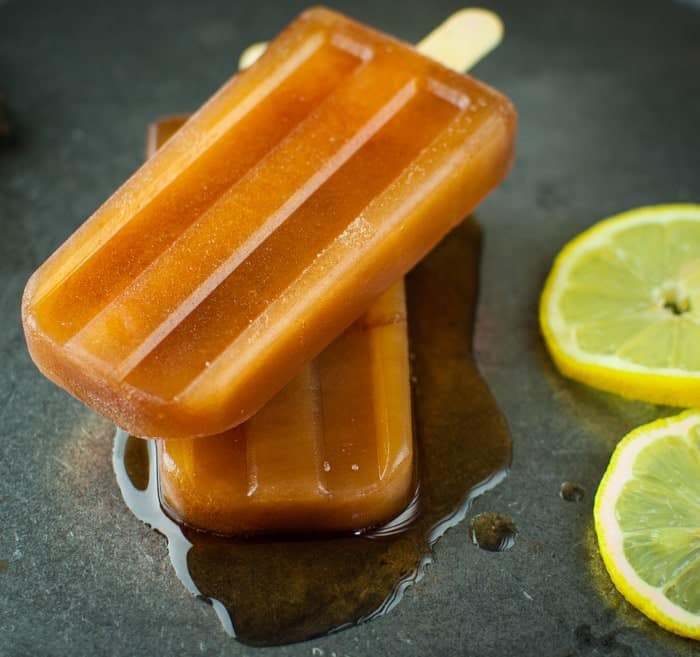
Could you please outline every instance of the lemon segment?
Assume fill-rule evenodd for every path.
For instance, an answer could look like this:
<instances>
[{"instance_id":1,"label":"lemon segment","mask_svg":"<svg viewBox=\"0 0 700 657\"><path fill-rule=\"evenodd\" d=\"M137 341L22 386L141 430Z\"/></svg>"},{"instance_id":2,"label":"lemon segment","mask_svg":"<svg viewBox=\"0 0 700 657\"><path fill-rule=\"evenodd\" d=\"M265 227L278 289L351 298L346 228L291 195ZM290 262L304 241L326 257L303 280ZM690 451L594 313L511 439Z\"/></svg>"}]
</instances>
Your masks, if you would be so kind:
<instances>
[{"instance_id":1,"label":"lemon segment","mask_svg":"<svg viewBox=\"0 0 700 657\"><path fill-rule=\"evenodd\" d=\"M628 601L661 626L683 636L700 639L700 411L691 410L671 418L662 419L634 430L618 444L597 491L594 506L594 522L601 556L615 586Z\"/></svg>"},{"instance_id":2,"label":"lemon segment","mask_svg":"<svg viewBox=\"0 0 700 657\"><path fill-rule=\"evenodd\" d=\"M547 346L556 364L565 375L593 386L636 399L679 406L700 406L700 205L676 204L638 208L600 222L567 244L557 257L542 294L539 311L540 326Z\"/></svg>"}]
</instances>

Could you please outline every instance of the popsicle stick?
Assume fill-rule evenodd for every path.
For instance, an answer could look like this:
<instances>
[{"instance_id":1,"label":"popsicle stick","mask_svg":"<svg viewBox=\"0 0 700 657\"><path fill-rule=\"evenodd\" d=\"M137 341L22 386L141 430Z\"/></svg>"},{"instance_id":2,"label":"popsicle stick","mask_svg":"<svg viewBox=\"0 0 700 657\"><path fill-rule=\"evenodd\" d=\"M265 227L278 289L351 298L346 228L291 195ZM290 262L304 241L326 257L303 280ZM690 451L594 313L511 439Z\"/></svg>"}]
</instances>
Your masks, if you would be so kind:
<instances>
[{"instance_id":1,"label":"popsicle stick","mask_svg":"<svg viewBox=\"0 0 700 657\"><path fill-rule=\"evenodd\" d=\"M238 67L242 70L252 65L263 53L267 49L268 42L263 41L254 43L247 47L241 54L239 60Z\"/></svg>"},{"instance_id":2,"label":"popsicle stick","mask_svg":"<svg viewBox=\"0 0 700 657\"><path fill-rule=\"evenodd\" d=\"M491 11L479 8L465 8L454 13L419 42L416 49L447 67L459 72L466 72L498 46L503 38L503 24L498 15ZM263 53L267 47L267 42L257 42L245 49L239 59L239 69L244 69L252 65Z\"/></svg>"},{"instance_id":3,"label":"popsicle stick","mask_svg":"<svg viewBox=\"0 0 700 657\"><path fill-rule=\"evenodd\" d=\"M417 48L420 52L438 61L447 67L459 72L466 72L499 45L503 35L503 25L498 15L488 10L477 8L467 8L454 13L418 43Z\"/></svg>"}]
</instances>

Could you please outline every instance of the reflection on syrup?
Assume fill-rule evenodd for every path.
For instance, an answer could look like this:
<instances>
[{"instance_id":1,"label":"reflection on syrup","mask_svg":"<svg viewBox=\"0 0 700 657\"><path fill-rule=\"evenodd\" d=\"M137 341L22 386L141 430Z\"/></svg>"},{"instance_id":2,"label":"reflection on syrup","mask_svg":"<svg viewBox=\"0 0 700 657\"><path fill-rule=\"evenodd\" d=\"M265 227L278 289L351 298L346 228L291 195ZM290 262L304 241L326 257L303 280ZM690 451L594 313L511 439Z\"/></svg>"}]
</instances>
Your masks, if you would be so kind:
<instances>
[{"instance_id":1,"label":"reflection on syrup","mask_svg":"<svg viewBox=\"0 0 700 657\"><path fill-rule=\"evenodd\" d=\"M125 443L123 458L124 467L128 476L130 484L140 491L145 491L149 484L149 464L148 441L132 438Z\"/></svg>"},{"instance_id":2,"label":"reflection on syrup","mask_svg":"<svg viewBox=\"0 0 700 657\"><path fill-rule=\"evenodd\" d=\"M472 218L455 230L407 278L407 295L413 379L414 411L420 493L415 508L387 527L357 535L325 537L309 536L245 539L233 539L208 534L178 525L165 515L158 504L154 445L117 432L114 461L117 478L126 502L135 515L166 536L175 571L188 589L212 603L227 630L245 643L255 645L287 644L323 634L384 614L397 603L406 587L420 578L430 560L431 546L447 529L463 519L475 497L502 481L511 459L511 443L506 423L478 371L471 352L478 280L480 237L478 225Z\"/></svg>"}]
</instances>

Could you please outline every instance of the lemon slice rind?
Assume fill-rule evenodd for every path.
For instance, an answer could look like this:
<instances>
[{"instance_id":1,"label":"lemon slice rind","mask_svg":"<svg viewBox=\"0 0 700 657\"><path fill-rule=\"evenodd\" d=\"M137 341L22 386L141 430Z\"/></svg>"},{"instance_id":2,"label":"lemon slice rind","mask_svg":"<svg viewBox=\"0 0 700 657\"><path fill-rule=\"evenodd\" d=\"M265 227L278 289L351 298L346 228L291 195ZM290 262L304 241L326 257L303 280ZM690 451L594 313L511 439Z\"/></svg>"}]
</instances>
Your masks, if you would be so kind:
<instances>
[{"instance_id":1,"label":"lemon slice rind","mask_svg":"<svg viewBox=\"0 0 700 657\"><path fill-rule=\"evenodd\" d=\"M700 616L692 613L672 601L664 595L663 587L654 587L640 577L625 556L623 545L624 532L621 528L616 515L616 503L626 483L631 480L635 460L643 449L658 439L674 435L686 435L695 426L700 425L700 411L690 410L673 417L661 419L633 430L618 444L597 490L594 506L594 523L600 552L607 570L618 591L634 606L659 625L677 634L694 639L700 639Z\"/></svg>"},{"instance_id":2,"label":"lemon slice rind","mask_svg":"<svg viewBox=\"0 0 700 657\"><path fill-rule=\"evenodd\" d=\"M700 223L700 204L671 204L638 208L603 220L579 235L566 245L556 258L543 290L539 307L540 327L547 346L558 368L564 375L602 389L630 398L677 406L700 406L700 372L671 367L648 367L614 354L602 354L581 350L575 338L576 327L563 317L559 303L570 281L573 268L589 253L609 245L617 233L642 224L663 225L684 220Z\"/></svg>"}]
</instances>

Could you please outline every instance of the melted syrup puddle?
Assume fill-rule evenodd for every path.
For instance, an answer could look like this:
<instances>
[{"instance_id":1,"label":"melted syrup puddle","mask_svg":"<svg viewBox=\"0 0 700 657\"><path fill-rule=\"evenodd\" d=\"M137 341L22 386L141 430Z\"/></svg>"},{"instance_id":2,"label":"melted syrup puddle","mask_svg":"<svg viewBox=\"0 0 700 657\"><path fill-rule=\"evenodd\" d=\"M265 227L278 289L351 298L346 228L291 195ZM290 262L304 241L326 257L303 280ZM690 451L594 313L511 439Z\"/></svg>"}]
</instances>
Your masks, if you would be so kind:
<instances>
[{"instance_id":1,"label":"melted syrup puddle","mask_svg":"<svg viewBox=\"0 0 700 657\"><path fill-rule=\"evenodd\" d=\"M413 380L413 412L417 449L419 492L411 507L388 525L364 534L341 536L312 536L233 539L200 532L174 522L162 510L158 500L155 442L133 438L118 429L114 449L114 468L126 505L141 520L166 536L174 571L189 591L212 605L227 632L249 645L277 645L308 639L363 622L388 612L398 603L407 587L421 578L431 560L431 547L446 530L463 520L475 498L501 482L511 462L511 442L506 423L475 364L471 350L478 284L480 229L471 218L455 230L407 277L407 297Z\"/></svg>"}]
</instances>

